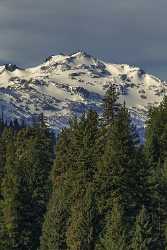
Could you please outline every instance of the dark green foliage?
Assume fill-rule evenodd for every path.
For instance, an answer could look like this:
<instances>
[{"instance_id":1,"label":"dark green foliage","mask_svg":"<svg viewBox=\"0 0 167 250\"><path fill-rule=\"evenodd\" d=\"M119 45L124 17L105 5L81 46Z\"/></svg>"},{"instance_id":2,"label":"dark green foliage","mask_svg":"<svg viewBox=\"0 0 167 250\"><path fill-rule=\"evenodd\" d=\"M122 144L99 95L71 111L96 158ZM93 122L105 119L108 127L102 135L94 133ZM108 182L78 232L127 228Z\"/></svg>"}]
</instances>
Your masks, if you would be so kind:
<instances>
[{"instance_id":1,"label":"dark green foliage","mask_svg":"<svg viewBox=\"0 0 167 250\"><path fill-rule=\"evenodd\" d=\"M152 247L154 240L153 241L152 227L150 215L148 215L148 214L144 206L143 206L140 211L138 216L137 217L135 225L133 237L132 242L131 249L136 250L149 250L153 249Z\"/></svg>"},{"instance_id":2,"label":"dark green foliage","mask_svg":"<svg viewBox=\"0 0 167 250\"><path fill-rule=\"evenodd\" d=\"M115 201L114 199L112 210L107 214L105 219L106 221L106 223L102 237L98 246L97 245L97 249L114 250L122 250L126 249L128 250L127 239L126 240L127 235L126 228L124 221L124 216L123 211L119 202L117 198Z\"/></svg>"},{"instance_id":3,"label":"dark green foliage","mask_svg":"<svg viewBox=\"0 0 167 250\"><path fill-rule=\"evenodd\" d=\"M112 126L108 128L109 130L109 134L108 139L106 143L104 155L101 161L99 161L98 165L97 182L101 184L98 189L101 197L100 202L103 198L105 203L109 200L110 205L110 199L114 199L121 196L124 201L124 206L127 208L133 205L132 203L135 203L134 197L136 194L135 185L135 177L137 173L138 169L137 161L136 160L137 156L136 147L136 138L133 134L133 128L131 127L129 115L127 110L123 106L119 112Z\"/></svg>"},{"instance_id":4,"label":"dark green foliage","mask_svg":"<svg viewBox=\"0 0 167 250\"><path fill-rule=\"evenodd\" d=\"M167 250L167 131L167 98L156 108L150 110L146 134L146 141L144 145L140 145L128 111L124 105L117 105L118 95L113 84L107 92L104 101L104 110L103 117L99 118L96 112L90 110L79 119L75 118L70 120L69 127L62 130L57 139L56 148L54 150L54 138L45 125L43 115L40 116L40 120L31 127L27 128L23 122L21 126L17 120L5 125L2 118L0 122L0 250L126 250ZM54 152L55 159L53 164Z\"/></svg>"},{"instance_id":5,"label":"dark green foliage","mask_svg":"<svg viewBox=\"0 0 167 250\"><path fill-rule=\"evenodd\" d=\"M166 243L165 235L166 219L166 167L167 139L166 141L167 135L167 98L166 96L160 106L152 109L150 111L148 122L146 137L145 150L146 159L150 170L150 175L149 182L151 186L151 197L152 199L149 206L152 216L153 229L154 239L156 239L154 243L154 249L165 249Z\"/></svg>"},{"instance_id":6,"label":"dark green foliage","mask_svg":"<svg viewBox=\"0 0 167 250\"><path fill-rule=\"evenodd\" d=\"M115 87L112 83L108 89L105 95L104 100L104 104L103 119L105 124L108 125L106 124L111 124L113 121L116 115L120 105L117 103L118 97L119 97Z\"/></svg>"},{"instance_id":7,"label":"dark green foliage","mask_svg":"<svg viewBox=\"0 0 167 250\"><path fill-rule=\"evenodd\" d=\"M53 192L52 196L49 202L48 209L48 211L45 217L45 221L44 222L42 235L41 242L41 250L48 250L52 249L57 250L63 250L67 249L66 242L66 232L68 215L67 210L66 204L66 200L62 198L61 191L59 192L59 196L58 198L57 193Z\"/></svg>"},{"instance_id":8,"label":"dark green foliage","mask_svg":"<svg viewBox=\"0 0 167 250\"><path fill-rule=\"evenodd\" d=\"M147 159L151 166L152 165L156 165L158 162L163 164L165 157L166 159L167 135L167 97L165 97L163 101L160 105L159 107L153 108L150 110L149 117L147 124L148 124L146 132L146 137L145 150Z\"/></svg>"},{"instance_id":9,"label":"dark green foliage","mask_svg":"<svg viewBox=\"0 0 167 250\"><path fill-rule=\"evenodd\" d=\"M91 201L91 191L90 193L86 190L92 181L96 170L97 152L96 141L98 137L98 115L93 111L89 111L85 116L84 114L80 120L74 119L70 121L70 128L63 130L62 134L60 135L56 149L56 159L54 165L52 174L53 186L53 193L49 205L48 212L47 212L43 229L43 234L41 240L41 250L48 250L52 249L50 244L55 245L55 249L67 249L65 248L76 249L77 245L79 250L86 246L85 242L89 242L89 227L92 228L93 219L87 217L90 211L93 211L94 204ZM50 232L55 224L55 233ZM55 218L55 214L60 214L59 218ZM82 225L87 225L85 230ZM64 221L61 224L57 221ZM76 223L76 218L78 219L78 223ZM83 232L83 238L80 238ZM91 241L88 245L93 243ZM65 233L64 237L61 236Z\"/></svg>"},{"instance_id":10,"label":"dark green foliage","mask_svg":"<svg viewBox=\"0 0 167 250\"><path fill-rule=\"evenodd\" d=\"M17 176L15 166L15 149L14 144L15 143L11 142L7 145L6 154L5 174L2 182L1 189L2 198L1 203L1 213L2 229L1 233L2 233L1 237L6 239L4 243L7 247L8 244L8 249L18 249L19 247L19 232L17 222L17 209L19 205L16 195L18 190L19 182L17 178Z\"/></svg>"},{"instance_id":11,"label":"dark green foliage","mask_svg":"<svg viewBox=\"0 0 167 250\"><path fill-rule=\"evenodd\" d=\"M67 248L73 250L87 250L94 249L95 245L95 230L94 226L96 215L95 201L94 197L94 193L90 185L88 185L86 191L85 189L83 193L78 194L78 198L72 206L70 210L70 217L68 225L66 234L67 238Z\"/></svg>"},{"instance_id":12,"label":"dark green foliage","mask_svg":"<svg viewBox=\"0 0 167 250\"><path fill-rule=\"evenodd\" d=\"M28 250L33 249L37 249L39 242L44 213L45 213L50 191L50 183L49 178L53 157L53 148L52 137L46 128L28 128L22 130L15 135L12 136L13 138L9 140L8 137L11 134L7 133L3 136L7 144L6 149L6 159L4 169L4 175L1 187L2 193L1 209L2 213L1 219L3 224L2 231L2 237L6 237L6 241L9 246L9 249L23 249Z\"/></svg>"},{"instance_id":13,"label":"dark green foliage","mask_svg":"<svg viewBox=\"0 0 167 250\"><path fill-rule=\"evenodd\" d=\"M152 249L164 249L166 245L166 237L165 239L167 220L166 221L167 215L167 210L166 212L167 203L167 191L166 193L167 187L167 167L166 162L165 160L164 165L161 169L158 165L152 174L151 182L152 186L152 194L151 199L152 197L151 203L152 223L154 239L157 239L154 243L154 248Z\"/></svg>"}]
</instances>

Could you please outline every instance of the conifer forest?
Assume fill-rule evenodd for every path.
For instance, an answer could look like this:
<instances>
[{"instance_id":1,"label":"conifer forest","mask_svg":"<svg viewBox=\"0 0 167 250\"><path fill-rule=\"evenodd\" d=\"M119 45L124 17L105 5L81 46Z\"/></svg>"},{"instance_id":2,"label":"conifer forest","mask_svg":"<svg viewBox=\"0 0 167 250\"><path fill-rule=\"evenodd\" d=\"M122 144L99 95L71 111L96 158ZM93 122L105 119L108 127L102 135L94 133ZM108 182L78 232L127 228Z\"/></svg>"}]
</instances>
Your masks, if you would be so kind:
<instances>
[{"instance_id":1,"label":"conifer forest","mask_svg":"<svg viewBox=\"0 0 167 250\"><path fill-rule=\"evenodd\" d=\"M105 94L103 106L103 115L98 115L95 111L90 110L79 118L74 117L70 119L68 127L63 129L57 137L46 125L42 119L40 123L28 126L24 123L20 123L16 120L7 123L2 116L0 123L0 250L167 250L167 97L165 97L159 106L150 108L145 131L145 143L141 143L137 134L135 127L132 123L126 104L118 104L118 94L112 85Z\"/></svg>"}]
</instances>

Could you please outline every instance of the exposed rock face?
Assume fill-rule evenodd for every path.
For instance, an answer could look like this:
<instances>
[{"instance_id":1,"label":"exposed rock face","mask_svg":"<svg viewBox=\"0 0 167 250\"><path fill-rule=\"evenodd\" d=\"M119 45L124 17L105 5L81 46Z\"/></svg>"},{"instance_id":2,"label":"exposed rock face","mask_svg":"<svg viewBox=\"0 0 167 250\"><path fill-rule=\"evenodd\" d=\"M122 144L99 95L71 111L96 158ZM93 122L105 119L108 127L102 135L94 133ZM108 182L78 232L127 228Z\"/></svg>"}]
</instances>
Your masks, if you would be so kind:
<instances>
[{"instance_id":1,"label":"exposed rock face","mask_svg":"<svg viewBox=\"0 0 167 250\"><path fill-rule=\"evenodd\" d=\"M120 103L125 101L131 113L133 120L140 132L143 131L145 121L147 117L148 108L152 105L158 105L167 91L167 83L153 76L148 74L143 70L135 66L131 66L123 64L118 64L106 63L84 52L80 52L70 55L66 55L62 54L48 57L43 64L33 68L21 69L11 63L0 67L0 111L3 111L5 118L9 120L15 118L26 120L28 123L32 121L33 117L43 112L45 119L49 126L57 131L68 124L69 117L74 114L78 116L84 111L91 108L97 110L100 114L103 96L110 84L115 84L117 90L120 94Z\"/></svg>"}]
</instances>

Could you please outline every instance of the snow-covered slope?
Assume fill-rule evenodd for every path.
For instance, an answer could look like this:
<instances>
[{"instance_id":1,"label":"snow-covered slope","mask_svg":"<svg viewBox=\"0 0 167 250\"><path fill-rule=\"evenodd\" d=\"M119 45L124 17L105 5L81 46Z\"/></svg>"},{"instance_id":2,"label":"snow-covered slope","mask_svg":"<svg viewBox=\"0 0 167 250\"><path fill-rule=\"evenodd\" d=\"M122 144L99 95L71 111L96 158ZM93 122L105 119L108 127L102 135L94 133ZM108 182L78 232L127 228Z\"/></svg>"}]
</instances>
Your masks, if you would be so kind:
<instances>
[{"instance_id":1,"label":"snow-covered slope","mask_svg":"<svg viewBox=\"0 0 167 250\"><path fill-rule=\"evenodd\" d=\"M61 128L67 125L69 117L74 114L79 116L83 111L92 108L100 112L103 96L108 87L111 83L115 84L120 94L120 103L125 101L131 112L132 116L135 123L139 129L143 128L149 106L159 104L167 90L167 84L156 77L148 74L136 66L131 66L124 64L118 64L106 63L83 52L79 52L71 55L63 55L51 56L46 59L44 63L36 67L24 69L19 68L15 65L5 65L0 67L0 111L3 111L5 118L9 120L14 118L23 119L30 123L37 114L43 113L46 121L48 125L58 131Z\"/></svg>"}]
</instances>

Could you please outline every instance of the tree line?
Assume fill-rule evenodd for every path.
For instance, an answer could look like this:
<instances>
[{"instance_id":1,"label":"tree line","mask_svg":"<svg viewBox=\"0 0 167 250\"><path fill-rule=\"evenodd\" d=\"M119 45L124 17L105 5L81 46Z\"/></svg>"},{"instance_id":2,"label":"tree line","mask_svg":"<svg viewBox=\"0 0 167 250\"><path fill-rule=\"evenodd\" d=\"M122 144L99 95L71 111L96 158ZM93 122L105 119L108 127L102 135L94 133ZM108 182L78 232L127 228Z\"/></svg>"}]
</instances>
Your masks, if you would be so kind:
<instances>
[{"instance_id":1,"label":"tree line","mask_svg":"<svg viewBox=\"0 0 167 250\"><path fill-rule=\"evenodd\" d=\"M90 110L79 118L74 117L69 122L69 127L62 130L57 139L43 122L30 127L15 122L8 124L1 120L0 125L0 250L7 250L167 250L167 96L158 107L150 109L147 123L145 144L141 145L126 105L118 104L118 95L113 85L109 87L104 98L103 115L99 116L95 111Z\"/></svg>"}]
</instances>

